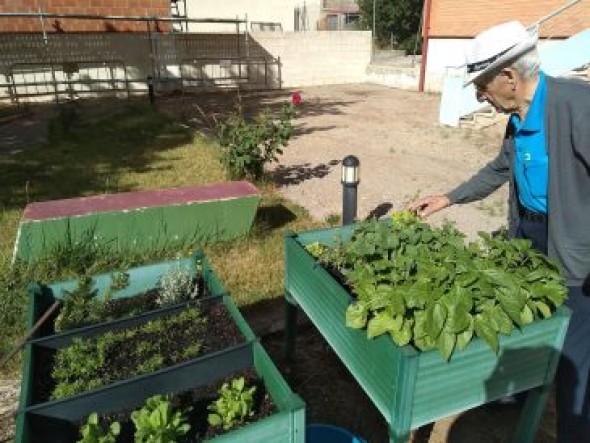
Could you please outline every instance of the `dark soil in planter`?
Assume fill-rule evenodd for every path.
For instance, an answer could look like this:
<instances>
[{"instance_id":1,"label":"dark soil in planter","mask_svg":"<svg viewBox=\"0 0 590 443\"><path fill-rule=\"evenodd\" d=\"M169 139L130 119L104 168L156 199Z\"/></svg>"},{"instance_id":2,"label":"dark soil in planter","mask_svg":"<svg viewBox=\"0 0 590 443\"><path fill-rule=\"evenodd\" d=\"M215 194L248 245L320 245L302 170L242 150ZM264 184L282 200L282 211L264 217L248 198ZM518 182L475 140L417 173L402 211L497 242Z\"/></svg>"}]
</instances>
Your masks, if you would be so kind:
<instances>
[{"instance_id":1,"label":"dark soil in planter","mask_svg":"<svg viewBox=\"0 0 590 443\"><path fill-rule=\"evenodd\" d=\"M170 366L244 342L244 338L235 323L231 315L223 303L215 303L210 305L204 303L201 308L203 316L207 318L207 322L203 324L193 321L186 321L172 329L166 331L164 344L158 351L165 361L161 368ZM132 371L140 365L142 361L140 356L135 352L141 342L154 342L161 338L161 333L140 333L131 338L119 343L109 351L104 370L100 375L101 379L108 380L107 384L116 380L126 379L135 375ZM57 382L52 377L51 372L55 362L55 351L39 347L37 351L35 386L36 402L48 401ZM201 343L202 347L197 357L186 358L183 353L187 348L197 342Z\"/></svg>"},{"instance_id":2,"label":"dark soil in planter","mask_svg":"<svg viewBox=\"0 0 590 443\"><path fill-rule=\"evenodd\" d=\"M263 382L257 376L254 370L239 371L212 384L171 395L171 402L175 408L193 408L187 415L191 428L187 435L177 443L197 443L237 429L265 418L273 414L276 408L267 392ZM256 386L256 391L254 397L254 415L244 424L226 431L221 428L214 428L209 425L207 419L209 412L207 408L218 396L218 391L224 382L230 383L233 378L244 377L248 387ZM131 409L120 413L103 415L99 420L105 429L114 421L118 421L121 426L121 433L117 439L117 443L134 443L134 425L131 419ZM81 422L80 427L85 423Z\"/></svg>"}]
</instances>

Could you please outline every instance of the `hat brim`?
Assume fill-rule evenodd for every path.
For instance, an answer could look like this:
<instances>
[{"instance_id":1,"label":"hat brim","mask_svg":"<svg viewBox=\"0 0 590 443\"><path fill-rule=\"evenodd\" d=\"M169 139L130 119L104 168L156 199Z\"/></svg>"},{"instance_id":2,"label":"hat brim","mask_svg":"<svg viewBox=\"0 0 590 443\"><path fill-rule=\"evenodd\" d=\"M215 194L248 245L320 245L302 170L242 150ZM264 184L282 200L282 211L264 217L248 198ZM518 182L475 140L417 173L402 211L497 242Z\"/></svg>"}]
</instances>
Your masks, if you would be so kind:
<instances>
[{"instance_id":1,"label":"hat brim","mask_svg":"<svg viewBox=\"0 0 590 443\"><path fill-rule=\"evenodd\" d=\"M476 81L479 78L489 73L494 72L514 59L534 48L538 40L538 33L536 29L529 31L529 35L526 40L523 41L516 45L492 63L481 70L467 74L467 78L462 86L465 87Z\"/></svg>"}]
</instances>

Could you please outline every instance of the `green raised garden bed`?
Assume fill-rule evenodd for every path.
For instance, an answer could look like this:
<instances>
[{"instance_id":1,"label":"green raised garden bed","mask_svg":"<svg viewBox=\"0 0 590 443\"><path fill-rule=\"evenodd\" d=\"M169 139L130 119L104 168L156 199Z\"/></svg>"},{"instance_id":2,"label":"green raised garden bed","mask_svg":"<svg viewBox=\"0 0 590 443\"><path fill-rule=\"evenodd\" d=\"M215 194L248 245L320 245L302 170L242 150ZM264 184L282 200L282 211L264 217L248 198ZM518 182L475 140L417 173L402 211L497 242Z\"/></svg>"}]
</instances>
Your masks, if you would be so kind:
<instances>
[{"instance_id":1,"label":"green raised garden bed","mask_svg":"<svg viewBox=\"0 0 590 443\"><path fill-rule=\"evenodd\" d=\"M419 352L411 346L397 347L387 335L369 341L364 330L351 329L345 326L345 312L352 298L346 289L305 250L304 246L317 242L327 245L350 238L353 228L348 226L286 235L285 240L285 284L287 299L287 350L291 349L295 323L295 305L299 306L308 316L372 400L390 426L390 442L403 442L408 439L411 430L439 419L483 404L513 393L530 390L515 441L521 443L532 442L556 368L569 320L569 310L564 307L558 309L552 317L533 323L513 332L511 336L501 336L498 355L494 354L483 340L476 338L462 351L456 351L449 362L444 361L437 350Z\"/></svg>"},{"instance_id":2,"label":"green raised garden bed","mask_svg":"<svg viewBox=\"0 0 590 443\"><path fill-rule=\"evenodd\" d=\"M76 442L79 422L84 420L92 412L104 413L121 411L140 406L149 397L156 394L166 394L184 391L208 384L243 369L252 368L261 379L276 408L276 412L261 420L215 438L218 442L285 442L302 443L304 439L304 404L299 397L293 394L229 297L217 296L200 301L203 303L222 303L228 311L244 338L244 342L210 354L204 354L191 360L147 374L134 377L56 401L40 401L35 386L35 375L40 368L36 367L42 349L56 349L67 345L75 337L89 337L99 335L108 330L124 329L127 325L135 325L184 309L184 305L176 305L133 317L81 328L55 335L51 326L52 322L25 346L24 366L15 442L20 443L38 442L41 437L45 443ZM129 285L114 296L129 297L154 287L161 275L171 268L182 267L196 271L196 259L201 260L205 282L210 294L222 294L226 291L204 257L198 255L189 259L183 259L136 268L129 271ZM62 294L62 290L74 288L77 282L71 281L48 286L32 286L29 327L34 323L49 305ZM110 283L109 275L94 277L101 294Z\"/></svg>"}]
</instances>

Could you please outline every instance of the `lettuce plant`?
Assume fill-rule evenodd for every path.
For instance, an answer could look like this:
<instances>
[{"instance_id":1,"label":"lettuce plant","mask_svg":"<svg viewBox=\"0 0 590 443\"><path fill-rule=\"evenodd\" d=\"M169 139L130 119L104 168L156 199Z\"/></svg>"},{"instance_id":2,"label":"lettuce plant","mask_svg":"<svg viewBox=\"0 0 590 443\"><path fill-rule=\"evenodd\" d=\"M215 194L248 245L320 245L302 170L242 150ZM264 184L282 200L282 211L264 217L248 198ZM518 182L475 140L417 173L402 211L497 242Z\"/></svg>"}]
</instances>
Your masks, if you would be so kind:
<instances>
[{"instance_id":1,"label":"lettuce plant","mask_svg":"<svg viewBox=\"0 0 590 443\"><path fill-rule=\"evenodd\" d=\"M141 409L132 412L131 418L135 426L135 443L175 443L190 430L190 425L188 424L186 414L189 410L179 410L174 408L169 400L165 397L157 395L149 398Z\"/></svg>"},{"instance_id":2,"label":"lettuce plant","mask_svg":"<svg viewBox=\"0 0 590 443\"><path fill-rule=\"evenodd\" d=\"M257 387L246 388L245 378L241 377L232 380L230 383L224 383L219 391L219 397L207 407L211 412L208 416L208 421L211 426L217 427L221 426L224 430L228 430L242 423L254 414L253 408L254 404L254 394Z\"/></svg>"},{"instance_id":3,"label":"lettuce plant","mask_svg":"<svg viewBox=\"0 0 590 443\"><path fill-rule=\"evenodd\" d=\"M111 423L108 430L106 431L100 426L97 413L93 413L88 416L87 422L81 429L82 439L77 441L77 443L116 443L117 437L120 433L121 425L117 422Z\"/></svg>"}]
</instances>

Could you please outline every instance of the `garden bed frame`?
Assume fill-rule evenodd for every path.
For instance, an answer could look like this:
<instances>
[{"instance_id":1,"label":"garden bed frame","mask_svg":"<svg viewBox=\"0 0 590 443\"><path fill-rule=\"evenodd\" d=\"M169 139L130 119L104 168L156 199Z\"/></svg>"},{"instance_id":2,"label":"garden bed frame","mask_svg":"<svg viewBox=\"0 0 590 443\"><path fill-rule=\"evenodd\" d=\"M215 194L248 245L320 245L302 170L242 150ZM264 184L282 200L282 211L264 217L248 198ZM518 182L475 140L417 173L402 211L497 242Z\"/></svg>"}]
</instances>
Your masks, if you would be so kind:
<instances>
[{"instance_id":1,"label":"garden bed frame","mask_svg":"<svg viewBox=\"0 0 590 443\"><path fill-rule=\"evenodd\" d=\"M151 373L123 380L61 400L44 402L35 404L34 379L36 354L41 347L52 348L63 347L74 337L98 335L106 330L119 329L144 322L150 319L184 309L180 305L149 312L138 316L90 326L54 335L51 321L37 332L37 337L27 343L24 353L23 371L15 443L34 443L43 434L44 443L70 443L76 440L77 427L72 423L85 419L92 412L104 413L120 411L139 406L150 396L183 391L205 385L240 370L252 367L262 380L276 407L276 412L270 416L217 437L214 442L226 443L235 442L303 443L305 434L305 409L303 401L292 392L229 297L224 295L225 289L204 257L199 253L189 259L182 259L135 268L128 271L130 285L114 294L114 298L134 296L156 286L159 277L171 269L181 267L189 270L195 275L197 259L201 261L205 285L214 297L203 301L210 303L224 303L245 339L244 343L232 346L217 352L200 356L192 360ZM48 286L32 284L28 324L29 328L54 301L62 296L63 290L73 290L77 284L75 280ZM101 295L110 283L110 273L93 277Z\"/></svg>"},{"instance_id":2,"label":"garden bed frame","mask_svg":"<svg viewBox=\"0 0 590 443\"><path fill-rule=\"evenodd\" d=\"M399 347L386 335L369 341L365 331L348 328L345 324L345 312L353 297L336 280L304 247L315 242L329 245L351 238L353 225L294 234L288 232L285 238L286 352L288 358L292 358L296 331L297 306L303 310L365 391L388 423L391 443L402 443L409 439L411 430L426 424L517 392L529 391L514 442L528 443L533 441L555 373L569 320L569 310L562 306L548 319L537 321L513 332L511 336L501 335L498 355L494 354L483 340L476 338L462 351L456 351L449 362L444 361L437 350L421 352L410 346Z\"/></svg>"}]
</instances>

